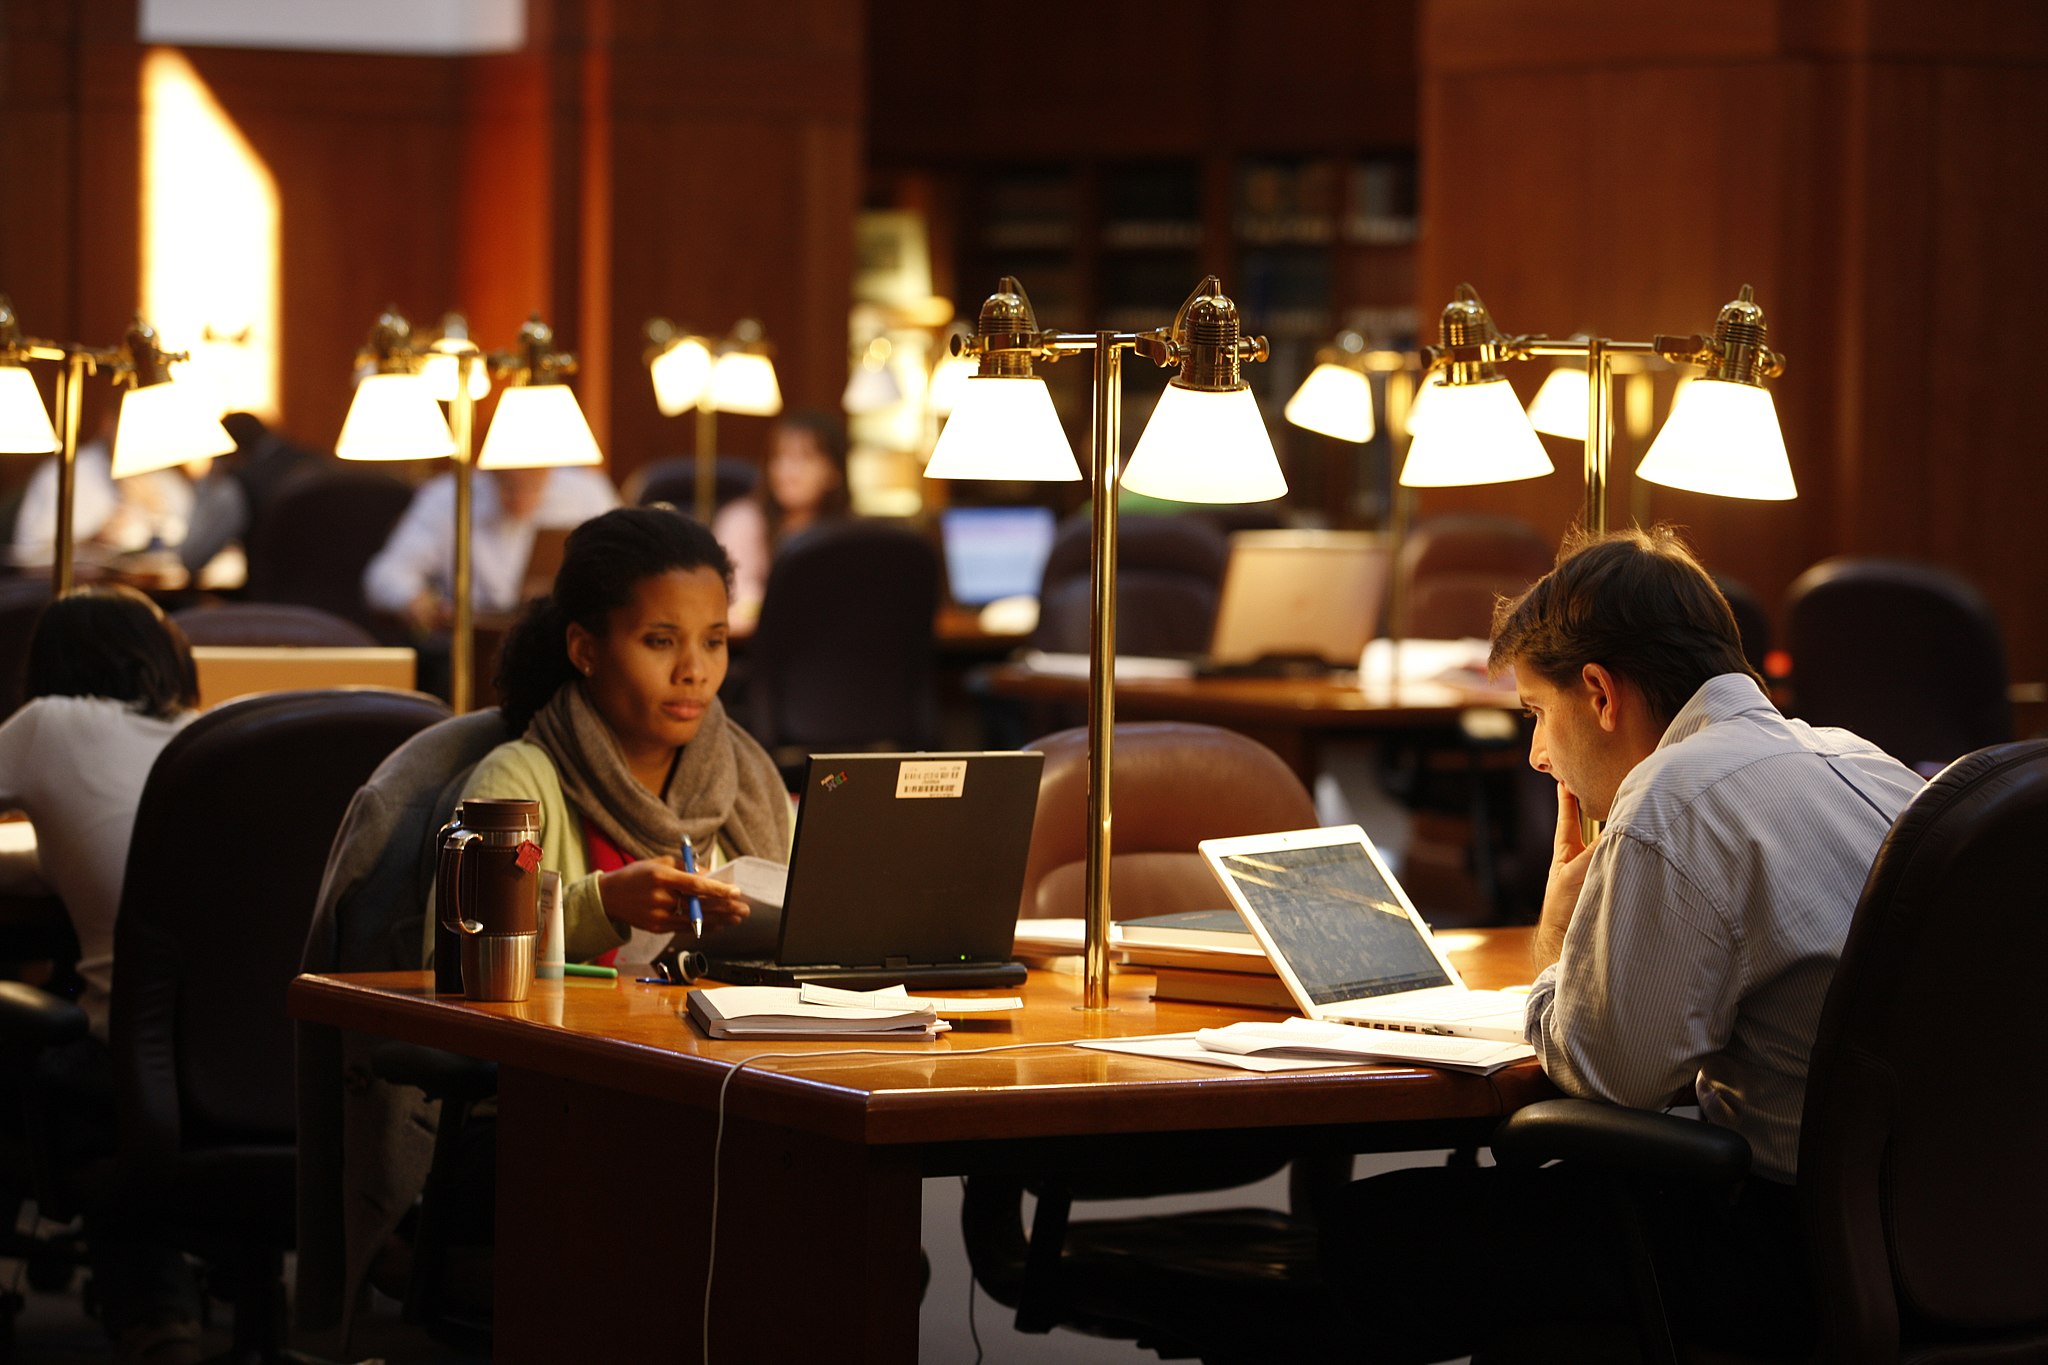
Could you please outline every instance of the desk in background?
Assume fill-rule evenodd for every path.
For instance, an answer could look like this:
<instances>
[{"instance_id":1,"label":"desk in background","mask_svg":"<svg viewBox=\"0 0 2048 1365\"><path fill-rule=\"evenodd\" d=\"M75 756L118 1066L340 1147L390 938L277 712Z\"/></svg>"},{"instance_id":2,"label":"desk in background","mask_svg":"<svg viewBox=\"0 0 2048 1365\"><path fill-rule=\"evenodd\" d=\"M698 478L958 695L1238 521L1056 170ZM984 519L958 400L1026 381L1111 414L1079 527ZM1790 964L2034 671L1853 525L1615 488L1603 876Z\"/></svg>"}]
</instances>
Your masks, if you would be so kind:
<instances>
[{"instance_id":1,"label":"desk in background","mask_svg":"<svg viewBox=\"0 0 2048 1365\"><path fill-rule=\"evenodd\" d=\"M1227 677L1140 678L1118 676L1116 688L1117 720L1168 720L1211 724L1246 734L1278 753L1311 787L1319 771L1318 743L1336 735L1406 730L1456 729L1467 712L1515 710L1515 693L1492 688L1452 689L1440 684L1413 684L1392 695L1364 690L1349 675L1303 678ZM1085 676L1035 670L1017 663L983 669L975 684L988 695L1028 701L1086 705L1089 685Z\"/></svg>"},{"instance_id":2,"label":"desk in background","mask_svg":"<svg viewBox=\"0 0 2048 1365\"><path fill-rule=\"evenodd\" d=\"M1104 1147L1395 1150L1480 1140L1503 1113L1555 1093L1532 1062L1483 1077L1411 1068L1362 1068L1266 1075L1060 1047L951 1058L974 1047L1187 1030L1255 1015L1257 1011L1150 1001L1150 975L1122 973L1112 981L1113 1013L1080 1013L1080 977L1034 970L1021 1012L958 1028L934 1044L883 1044L885 1055L839 1055L833 1042L711 1042L678 1016L683 991L628 982L539 982L521 1004L479 1004L433 995L429 973L299 977L290 990L290 1012L303 1021L436 1046L500 1063L495 1358L501 1361L698 1360L719 1090L729 1077L720 1185L711 1357L720 1362L820 1359L897 1362L916 1359L921 1181L925 1176L1086 1163ZM1457 963L1475 987L1527 980L1527 930L1483 933ZM734 1063L769 1051L801 1054L734 1075Z\"/></svg>"}]
</instances>

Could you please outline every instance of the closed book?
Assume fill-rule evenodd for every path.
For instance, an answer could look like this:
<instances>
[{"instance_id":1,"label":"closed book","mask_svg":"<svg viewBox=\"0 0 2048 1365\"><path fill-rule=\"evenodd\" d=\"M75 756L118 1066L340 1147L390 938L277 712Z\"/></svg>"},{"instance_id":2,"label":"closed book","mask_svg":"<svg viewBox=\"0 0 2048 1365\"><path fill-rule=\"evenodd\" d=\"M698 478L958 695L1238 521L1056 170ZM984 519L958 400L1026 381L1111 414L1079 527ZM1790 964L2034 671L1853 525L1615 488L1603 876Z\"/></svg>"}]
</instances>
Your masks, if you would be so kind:
<instances>
[{"instance_id":1,"label":"closed book","mask_svg":"<svg viewBox=\"0 0 2048 1365\"><path fill-rule=\"evenodd\" d=\"M742 986L694 989L687 995L685 1011L711 1038L889 1038L914 1040L932 1038L949 1027L938 1019L936 1008L929 1002L910 1009L872 1009L809 1003L800 999L800 987Z\"/></svg>"},{"instance_id":2,"label":"closed book","mask_svg":"<svg viewBox=\"0 0 2048 1365\"><path fill-rule=\"evenodd\" d=\"M1183 948L1207 948L1259 953L1260 945L1235 909L1225 908L1159 915L1121 921L1118 925L1123 946L1127 948L1143 945Z\"/></svg>"},{"instance_id":3,"label":"closed book","mask_svg":"<svg viewBox=\"0 0 2048 1365\"><path fill-rule=\"evenodd\" d=\"M1160 1000L1237 1005L1291 1012L1297 1008L1294 998L1277 975L1166 966L1155 968L1154 998Z\"/></svg>"}]
</instances>

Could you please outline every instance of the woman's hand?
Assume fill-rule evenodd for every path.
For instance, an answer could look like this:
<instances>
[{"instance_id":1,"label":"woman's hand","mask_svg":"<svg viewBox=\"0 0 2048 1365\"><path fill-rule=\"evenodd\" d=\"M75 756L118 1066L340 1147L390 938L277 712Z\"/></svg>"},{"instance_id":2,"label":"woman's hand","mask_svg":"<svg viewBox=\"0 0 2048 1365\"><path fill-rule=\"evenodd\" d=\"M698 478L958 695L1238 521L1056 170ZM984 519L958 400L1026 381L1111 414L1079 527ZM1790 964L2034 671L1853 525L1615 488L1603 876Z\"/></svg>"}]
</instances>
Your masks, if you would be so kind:
<instances>
[{"instance_id":1,"label":"woman's hand","mask_svg":"<svg viewBox=\"0 0 2048 1365\"><path fill-rule=\"evenodd\" d=\"M689 931L689 898L694 894L700 900L707 929L718 924L733 924L745 919L749 908L735 886L708 875L683 871L676 857L668 856L637 861L599 876L598 886L603 909L610 918L653 932Z\"/></svg>"}]
</instances>

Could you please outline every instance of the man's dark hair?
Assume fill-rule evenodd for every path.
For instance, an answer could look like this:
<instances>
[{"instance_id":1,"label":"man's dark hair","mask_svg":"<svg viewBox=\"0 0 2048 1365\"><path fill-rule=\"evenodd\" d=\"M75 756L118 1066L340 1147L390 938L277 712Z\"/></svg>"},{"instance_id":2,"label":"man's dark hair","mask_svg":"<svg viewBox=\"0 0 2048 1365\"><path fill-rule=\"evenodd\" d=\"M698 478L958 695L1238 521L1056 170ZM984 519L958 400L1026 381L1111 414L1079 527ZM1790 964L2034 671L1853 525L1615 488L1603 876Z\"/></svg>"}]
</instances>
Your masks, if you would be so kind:
<instances>
[{"instance_id":1,"label":"man's dark hair","mask_svg":"<svg viewBox=\"0 0 2048 1365\"><path fill-rule=\"evenodd\" d=\"M83 589L53 600L39 615L28 647L24 677L25 701L47 696L98 697L124 702L143 715L165 719L197 704L196 674L190 650L179 628L146 595L122 585Z\"/></svg>"},{"instance_id":2,"label":"man's dark hair","mask_svg":"<svg viewBox=\"0 0 2048 1365\"><path fill-rule=\"evenodd\" d=\"M732 568L727 553L707 528L665 504L642 508L617 508L581 523L569 534L551 594L530 602L502 645L495 678L507 731L518 736L559 687L579 676L567 653L566 632L572 622L600 637L607 631L610 611L630 601L639 582L675 570L711 569L731 588Z\"/></svg>"},{"instance_id":3,"label":"man's dark hair","mask_svg":"<svg viewBox=\"0 0 2048 1365\"><path fill-rule=\"evenodd\" d=\"M1585 664L1596 663L1640 689L1657 715L1668 723L1706 680L1738 671L1762 682L1743 654L1737 624L1724 596L1672 527L1662 525L1594 535L1576 531L1566 539L1555 568L1516 599L1501 601L1496 608L1489 663L1495 671L1510 666L1532 672L1560 689L1576 685Z\"/></svg>"}]
</instances>

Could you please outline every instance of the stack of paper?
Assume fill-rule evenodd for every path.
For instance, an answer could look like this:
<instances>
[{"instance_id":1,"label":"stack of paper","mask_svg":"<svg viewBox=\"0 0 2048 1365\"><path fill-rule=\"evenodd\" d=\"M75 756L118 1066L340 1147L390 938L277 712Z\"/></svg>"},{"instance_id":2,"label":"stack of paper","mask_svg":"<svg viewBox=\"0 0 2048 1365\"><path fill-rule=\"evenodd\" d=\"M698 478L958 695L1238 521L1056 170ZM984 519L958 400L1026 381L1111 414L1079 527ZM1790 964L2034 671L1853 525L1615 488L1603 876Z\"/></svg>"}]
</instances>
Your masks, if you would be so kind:
<instances>
[{"instance_id":1,"label":"stack of paper","mask_svg":"<svg viewBox=\"0 0 2048 1365\"><path fill-rule=\"evenodd\" d=\"M728 987L691 990L684 1012L712 1038L930 1039L951 1028L941 1015L981 1014L1022 1008L1020 997L913 998L900 985L873 991L850 991L809 984L799 987Z\"/></svg>"},{"instance_id":2,"label":"stack of paper","mask_svg":"<svg viewBox=\"0 0 2048 1365\"><path fill-rule=\"evenodd\" d=\"M1245 1022L1188 1033L1090 1040L1077 1044L1089 1048L1261 1071L1275 1071L1385 1063L1399 1063L1485 1074L1536 1055L1527 1044L1369 1028L1294 1017L1274 1022Z\"/></svg>"}]
</instances>

